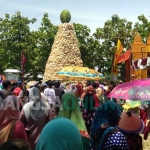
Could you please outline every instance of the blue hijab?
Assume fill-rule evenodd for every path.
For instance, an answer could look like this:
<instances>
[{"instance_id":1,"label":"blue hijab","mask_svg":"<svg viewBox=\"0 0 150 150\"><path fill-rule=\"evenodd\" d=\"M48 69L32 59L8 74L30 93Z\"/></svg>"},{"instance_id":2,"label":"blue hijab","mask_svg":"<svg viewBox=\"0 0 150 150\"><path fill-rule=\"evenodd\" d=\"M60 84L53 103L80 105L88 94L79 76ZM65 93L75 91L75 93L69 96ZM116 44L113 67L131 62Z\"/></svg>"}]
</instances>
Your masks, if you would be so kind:
<instances>
[{"instance_id":1,"label":"blue hijab","mask_svg":"<svg viewBox=\"0 0 150 150\"><path fill-rule=\"evenodd\" d=\"M106 124L108 124L110 126L116 126L116 125L119 120L120 116L122 112L122 108L117 104L116 103L111 101L107 101L107 102L100 106L99 107L96 111L95 114L92 125L92 133L94 133L99 129L101 125Z\"/></svg>"},{"instance_id":2,"label":"blue hijab","mask_svg":"<svg viewBox=\"0 0 150 150\"><path fill-rule=\"evenodd\" d=\"M49 122L43 129L39 138L36 148L36 150L82 150L83 145L82 143L82 139L80 134L79 131L76 126L73 122L66 118L61 118L58 117Z\"/></svg>"}]
</instances>

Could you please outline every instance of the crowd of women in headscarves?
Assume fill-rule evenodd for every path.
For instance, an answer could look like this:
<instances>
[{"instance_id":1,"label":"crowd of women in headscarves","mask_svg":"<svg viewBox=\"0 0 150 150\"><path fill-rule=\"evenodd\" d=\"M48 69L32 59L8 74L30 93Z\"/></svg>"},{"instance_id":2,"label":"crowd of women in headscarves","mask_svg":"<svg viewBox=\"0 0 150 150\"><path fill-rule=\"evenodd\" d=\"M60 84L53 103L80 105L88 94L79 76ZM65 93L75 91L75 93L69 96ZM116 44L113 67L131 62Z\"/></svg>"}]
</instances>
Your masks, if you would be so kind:
<instances>
[{"instance_id":1,"label":"crowd of women in headscarves","mask_svg":"<svg viewBox=\"0 0 150 150\"><path fill-rule=\"evenodd\" d=\"M16 149L27 150L33 149L38 150L118 150L142 150L142 138L140 135L144 129L144 124L140 117L133 113L124 111L117 103L107 98L107 94L113 89L113 85L109 86L102 85L98 82L87 82L85 85L81 83L73 83L66 85L57 81L48 81L43 83L39 83L28 87L20 81L12 84L10 81L6 80L2 83L3 88L0 92L0 150Z\"/></svg>"}]
</instances>

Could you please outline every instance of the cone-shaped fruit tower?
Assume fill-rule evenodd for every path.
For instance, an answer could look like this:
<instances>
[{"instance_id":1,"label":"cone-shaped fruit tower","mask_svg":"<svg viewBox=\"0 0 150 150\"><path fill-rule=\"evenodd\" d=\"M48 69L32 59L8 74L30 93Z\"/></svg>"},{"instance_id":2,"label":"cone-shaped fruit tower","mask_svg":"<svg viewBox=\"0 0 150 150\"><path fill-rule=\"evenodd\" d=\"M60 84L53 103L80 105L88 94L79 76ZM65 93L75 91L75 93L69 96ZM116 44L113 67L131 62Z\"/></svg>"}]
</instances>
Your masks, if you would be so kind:
<instances>
[{"instance_id":1,"label":"cone-shaped fruit tower","mask_svg":"<svg viewBox=\"0 0 150 150\"><path fill-rule=\"evenodd\" d=\"M56 76L57 72L59 72L63 67L70 66L83 66L83 63L81 59L81 56L78 43L78 38L77 40L76 34L72 23L71 25L69 22L71 20L71 16L69 11L66 10L62 11L62 12L60 17L63 24L60 25L57 33L52 47L51 52L46 64L45 71L43 79L43 81L52 80L59 80L58 76L57 78Z\"/></svg>"}]
</instances>

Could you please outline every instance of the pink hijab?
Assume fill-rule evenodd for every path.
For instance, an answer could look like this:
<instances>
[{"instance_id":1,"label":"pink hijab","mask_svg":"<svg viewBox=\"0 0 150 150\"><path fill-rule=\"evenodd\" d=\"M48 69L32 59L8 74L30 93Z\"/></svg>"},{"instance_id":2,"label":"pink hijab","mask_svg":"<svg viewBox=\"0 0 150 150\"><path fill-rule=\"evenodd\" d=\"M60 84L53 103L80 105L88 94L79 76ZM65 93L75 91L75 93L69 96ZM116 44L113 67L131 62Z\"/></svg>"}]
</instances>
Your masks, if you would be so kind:
<instances>
[{"instance_id":1,"label":"pink hijab","mask_svg":"<svg viewBox=\"0 0 150 150\"><path fill-rule=\"evenodd\" d=\"M95 89L91 86L89 86L88 89L88 93L93 94L94 90Z\"/></svg>"},{"instance_id":2,"label":"pink hijab","mask_svg":"<svg viewBox=\"0 0 150 150\"><path fill-rule=\"evenodd\" d=\"M19 118L20 113L18 108L19 108L18 105L18 101L16 97L12 95L10 96L9 96L1 103L0 110L0 131L5 127L12 121L14 120L18 120Z\"/></svg>"}]
</instances>

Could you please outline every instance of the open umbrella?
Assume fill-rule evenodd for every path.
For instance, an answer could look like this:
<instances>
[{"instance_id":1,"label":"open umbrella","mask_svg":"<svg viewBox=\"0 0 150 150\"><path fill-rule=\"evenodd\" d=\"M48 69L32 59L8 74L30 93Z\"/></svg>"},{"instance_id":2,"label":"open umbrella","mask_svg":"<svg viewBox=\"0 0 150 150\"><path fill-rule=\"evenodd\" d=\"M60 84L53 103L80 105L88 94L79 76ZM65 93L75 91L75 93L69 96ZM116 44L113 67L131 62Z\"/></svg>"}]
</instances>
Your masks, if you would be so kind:
<instances>
[{"instance_id":1,"label":"open umbrella","mask_svg":"<svg viewBox=\"0 0 150 150\"><path fill-rule=\"evenodd\" d=\"M69 80L100 80L102 78L102 74L101 74L98 72L92 69L90 69L86 67L78 67L74 66L72 67L67 67L61 68L63 69L59 71L56 75L57 77Z\"/></svg>"},{"instance_id":2,"label":"open umbrella","mask_svg":"<svg viewBox=\"0 0 150 150\"><path fill-rule=\"evenodd\" d=\"M138 101L136 100L145 101L150 101L150 79L142 79L140 80L136 80L117 85L109 94L108 97L113 98L122 99L133 100Z\"/></svg>"}]
</instances>

